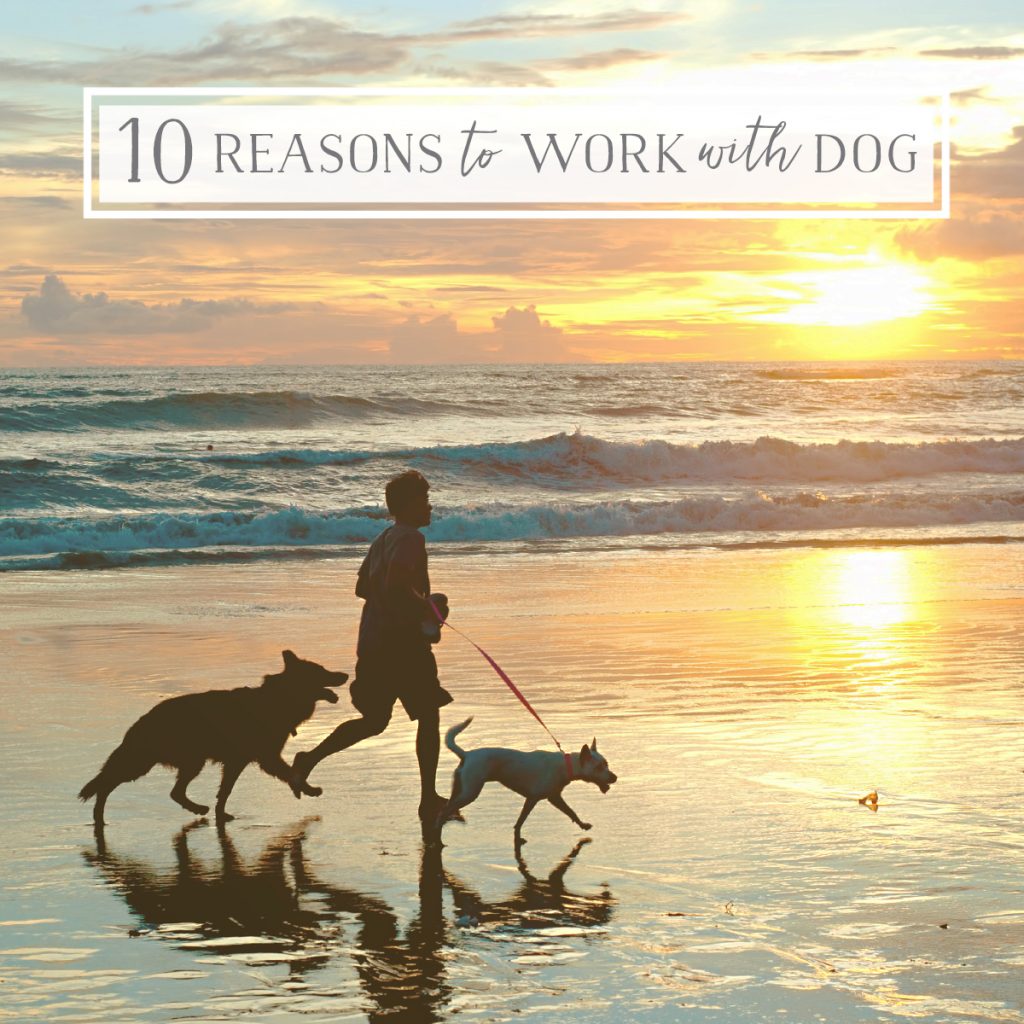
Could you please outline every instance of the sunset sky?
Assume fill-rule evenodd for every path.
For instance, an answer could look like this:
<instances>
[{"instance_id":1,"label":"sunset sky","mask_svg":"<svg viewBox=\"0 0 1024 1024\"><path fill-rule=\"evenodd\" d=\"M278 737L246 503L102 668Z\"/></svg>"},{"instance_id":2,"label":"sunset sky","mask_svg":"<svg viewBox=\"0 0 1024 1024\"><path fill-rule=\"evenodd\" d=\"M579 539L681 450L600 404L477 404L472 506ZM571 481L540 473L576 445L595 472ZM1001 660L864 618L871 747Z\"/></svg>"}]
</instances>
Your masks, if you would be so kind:
<instances>
[{"instance_id":1,"label":"sunset sky","mask_svg":"<svg viewBox=\"0 0 1024 1024\"><path fill-rule=\"evenodd\" d=\"M4 252L0 265L0 366L185 363L300 363L610 361L695 359L1019 358L1024 354L1020 296L1024 273L1024 18L1017 3L775 1L626 4L591 2L477 4L472 19L462 3L366 5L320 0L174 0L150 3L43 0L5 7L0 57L0 205ZM695 88L712 81L742 89L766 68L813 69L834 65L953 93L953 217L948 221L213 221L84 221L81 212L81 87L86 86L504 85Z\"/></svg>"}]
</instances>

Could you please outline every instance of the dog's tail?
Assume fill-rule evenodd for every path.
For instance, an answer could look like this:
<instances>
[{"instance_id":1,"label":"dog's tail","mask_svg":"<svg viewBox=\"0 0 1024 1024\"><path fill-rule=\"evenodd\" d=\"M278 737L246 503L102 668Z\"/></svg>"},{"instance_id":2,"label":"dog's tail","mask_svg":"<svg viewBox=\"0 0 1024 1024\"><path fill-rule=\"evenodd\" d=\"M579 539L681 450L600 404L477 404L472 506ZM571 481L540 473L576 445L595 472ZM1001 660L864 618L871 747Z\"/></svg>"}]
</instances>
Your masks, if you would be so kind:
<instances>
[{"instance_id":1,"label":"dog's tail","mask_svg":"<svg viewBox=\"0 0 1024 1024\"><path fill-rule=\"evenodd\" d=\"M103 777L102 772L96 776L84 785L78 795L79 800L84 802L93 798L98 791Z\"/></svg>"},{"instance_id":2,"label":"dog's tail","mask_svg":"<svg viewBox=\"0 0 1024 1024\"><path fill-rule=\"evenodd\" d=\"M470 717L461 723L450 728L447 732L445 738L445 745L462 760L466 755L466 751L462 750L455 742L455 737L470 725L474 718Z\"/></svg>"},{"instance_id":3,"label":"dog's tail","mask_svg":"<svg viewBox=\"0 0 1024 1024\"><path fill-rule=\"evenodd\" d=\"M77 796L82 801L88 801L102 791L109 791L124 782L132 781L146 774L153 765L153 762L132 752L126 743L122 743L109 756L98 774L86 783Z\"/></svg>"}]
</instances>

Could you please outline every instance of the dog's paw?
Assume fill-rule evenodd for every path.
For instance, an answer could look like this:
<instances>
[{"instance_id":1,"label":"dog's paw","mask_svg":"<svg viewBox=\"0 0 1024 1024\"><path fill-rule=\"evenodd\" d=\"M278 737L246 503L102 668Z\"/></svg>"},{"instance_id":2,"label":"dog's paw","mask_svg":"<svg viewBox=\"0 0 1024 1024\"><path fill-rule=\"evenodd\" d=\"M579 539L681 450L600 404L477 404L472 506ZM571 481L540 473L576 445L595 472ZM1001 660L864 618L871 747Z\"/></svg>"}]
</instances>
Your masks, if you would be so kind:
<instances>
[{"instance_id":1,"label":"dog's paw","mask_svg":"<svg viewBox=\"0 0 1024 1024\"><path fill-rule=\"evenodd\" d=\"M592 824L588 822L580 822L578 826L584 830L584 831L588 831L592 829Z\"/></svg>"},{"instance_id":2,"label":"dog's paw","mask_svg":"<svg viewBox=\"0 0 1024 1024\"><path fill-rule=\"evenodd\" d=\"M217 823L223 823L235 820L235 816L225 811L217 812L216 819Z\"/></svg>"},{"instance_id":3,"label":"dog's paw","mask_svg":"<svg viewBox=\"0 0 1024 1024\"><path fill-rule=\"evenodd\" d=\"M296 794L297 797L303 794L312 797L317 797L321 796L323 791L321 787L311 785L307 783L303 782L300 787L300 792Z\"/></svg>"},{"instance_id":4,"label":"dog's paw","mask_svg":"<svg viewBox=\"0 0 1024 1024\"><path fill-rule=\"evenodd\" d=\"M206 816L209 812L209 807L206 805L193 804L189 809L194 813L200 816Z\"/></svg>"}]
</instances>

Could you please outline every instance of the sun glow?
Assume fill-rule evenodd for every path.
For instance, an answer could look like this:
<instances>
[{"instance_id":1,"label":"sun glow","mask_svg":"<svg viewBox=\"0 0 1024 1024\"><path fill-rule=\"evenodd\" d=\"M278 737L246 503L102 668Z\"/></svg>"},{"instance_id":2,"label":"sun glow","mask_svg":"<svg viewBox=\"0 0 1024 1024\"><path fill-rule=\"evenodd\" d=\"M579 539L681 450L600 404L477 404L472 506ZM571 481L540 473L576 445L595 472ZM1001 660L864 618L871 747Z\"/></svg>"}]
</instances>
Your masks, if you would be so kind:
<instances>
[{"instance_id":1,"label":"sun glow","mask_svg":"<svg viewBox=\"0 0 1024 1024\"><path fill-rule=\"evenodd\" d=\"M859 268L788 273L781 278L783 284L800 296L790 307L758 317L762 321L796 325L851 326L918 316L932 306L931 281L921 272L906 264L890 263Z\"/></svg>"}]
</instances>

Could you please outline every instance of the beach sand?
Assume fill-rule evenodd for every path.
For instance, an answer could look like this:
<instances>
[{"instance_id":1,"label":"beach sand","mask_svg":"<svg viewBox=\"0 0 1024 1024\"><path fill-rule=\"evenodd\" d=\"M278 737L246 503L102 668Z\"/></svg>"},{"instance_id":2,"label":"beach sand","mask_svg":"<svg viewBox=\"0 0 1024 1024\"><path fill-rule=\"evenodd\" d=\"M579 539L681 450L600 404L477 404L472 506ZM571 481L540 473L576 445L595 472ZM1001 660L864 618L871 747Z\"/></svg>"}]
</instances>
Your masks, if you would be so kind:
<instances>
[{"instance_id":1,"label":"beach sand","mask_svg":"<svg viewBox=\"0 0 1024 1024\"><path fill-rule=\"evenodd\" d=\"M282 647L350 672L358 613L352 560L72 573L25 572L1 578L5 841L0 908L0 1021L398 1020L681 1021L1018 1021L1024 1019L1024 888L1022 884L1021 625L1024 620L1024 559L1016 544L876 548L434 556L432 581L451 596L452 620L499 660L567 748L595 738L621 781L607 794L577 782L564 795L594 830L585 835L551 807L539 806L528 822L521 866L511 844L519 798L494 785L445 834L445 849L423 857L415 819L414 729L399 711L387 733L325 762L313 773L325 796L296 802L286 787L250 767L236 786L224 835L169 802L171 775L162 768L111 796L102 845L75 795L137 716L163 697L198 689L251 684L279 666ZM443 711L442 727L475 715L462 744L550 748L550 741L467 643L449 633L438 650L443 680L457 701ZM302 727L285 754L311 746L350 712L345 695ZM209 767L190 788L194 799L212 797L218 775ZM446 792L455 758L442 750L438 787ZM877 790L877 809L857 802Z\"/></svg>"}]
</instances>

